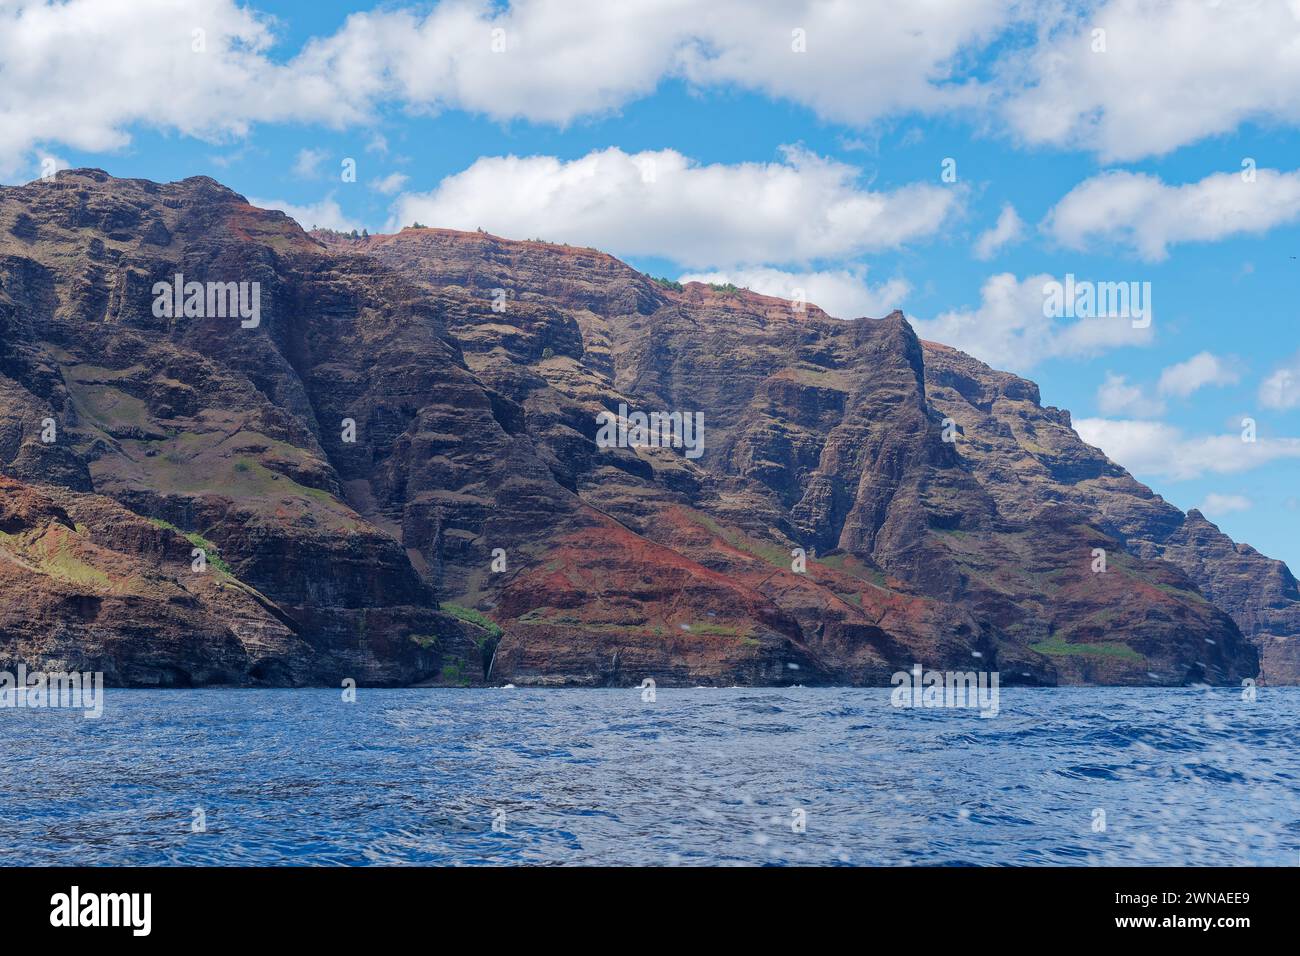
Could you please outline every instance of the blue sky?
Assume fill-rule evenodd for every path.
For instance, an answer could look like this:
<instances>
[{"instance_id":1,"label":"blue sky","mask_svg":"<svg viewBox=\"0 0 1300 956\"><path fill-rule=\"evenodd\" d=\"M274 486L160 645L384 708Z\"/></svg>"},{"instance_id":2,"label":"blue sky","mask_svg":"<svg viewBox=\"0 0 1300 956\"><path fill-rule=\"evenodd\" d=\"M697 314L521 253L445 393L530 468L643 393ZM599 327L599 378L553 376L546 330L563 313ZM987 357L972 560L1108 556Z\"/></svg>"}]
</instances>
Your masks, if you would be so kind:
<instances>
[{"instance_id":1,"label":"blue sky","mask_svg":"<svg viewBox=\"0 0 1300 956\"><path fill-rule=\"evenodd\" d=\"M752 4L742 9L665 0L350 5L333 2L73 2L59 8L26 1L0 4L0 181L23 182L40 174L42 160L164 181L205 173L310 225L383 231L413 221L600 247L655 275L711 277L790 297L796 289L841 318L903 309L921 333L1038 381L1045 402L1070 409L1082 434L1179 507L1200 507L1231 536L1300 567L1300 206L1300 3L1017 3L989 0L903 5ZM1146 331L1115 315L1084 322L1042 315L1043 283L1070 273L1083 280L1150 282L1153 321ZM1240 440L1245 417L1257 422L1257 442ZM340 177L346 158L356 160L356 183ZM956 181L944 181L944 160L955 160Z\"/></svg>"}]
</instances>

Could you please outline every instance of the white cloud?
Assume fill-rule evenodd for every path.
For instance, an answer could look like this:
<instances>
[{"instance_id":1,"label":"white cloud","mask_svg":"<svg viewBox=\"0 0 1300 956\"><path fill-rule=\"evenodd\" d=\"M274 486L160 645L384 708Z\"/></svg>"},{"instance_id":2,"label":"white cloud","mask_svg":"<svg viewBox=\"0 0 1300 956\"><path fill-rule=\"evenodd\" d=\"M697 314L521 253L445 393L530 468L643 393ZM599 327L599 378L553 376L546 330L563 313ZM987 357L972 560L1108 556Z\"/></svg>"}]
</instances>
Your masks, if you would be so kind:
<instances>
[{"instance_id":1,"label":"white cloud","mask_svg":"<svg viewBox=\"0 0 1300 956\"><path fill-rule=\"evenodd\" d=\"M176 3L170 0L6 0L0 4L0 59L6 80L0 87L0 165L16 170L19 158L39 142L61 142L91 152L127 146L133 126L144 125L211 139L244 135L254 123L290 121L345 125L371 122L382 104L399 105L420 113L457 108L502 120L518 118L560 124L613 111L675 77L702 88L742 88L804 104L826 119L863 123L908 110L927 112L972 107L987 99L989 91L974 75L972 54L992 43L1016 18L1015 0L956 0L910 4L749 3L744 0L622 0L518 0L503 6L488 0L444 0L428 10L383 7L350 15L336 33L311 39L296 56L272 58L272 20L231 0ZM806 52L796 53L795 29L802 30Z\"/></svg>"},{"instance_id":2,"label":"white cloud","mask_svg":"<svg viewBox=\"0 0 1300 956\"><path fill-rule=\"evenodd\" d=\"M328 150L307 148L298 151L292 171L295 175L301 178L315 178L320 175L319 166L329 155Z\"/></svg>"},{"instance_id":3,"label":"white cloud","mask_svg":"<svg viewBox=\"0 0 1300 956\"><path fill-rule=\"evenodd\" d=\"M1004 204L994 227L984 232L978 237L974 249L976 258L983 260L990 259L1005 246L1020 239L1023 233L1023 222L1010 203Z\"/></svg>"},{"instance_id":4,"label":"white cloud","mask_svg":"<svg viewBox=\"0 0 1300 956\"><path fill-rule=\"evenodd\" d=\"M13 171L34 144L58 142L89 153L116 150L130 143L130 127L142 125L215 141L245 134L253 122L293 120L340 125L368 117L337 77L312 73L309 64L276 65L266 56L273 39L267 19L231 0L209 0L197 5L158 0L71 0L57 3L34 0L7 0L0 7L0 174Z\"/></svg>"},{"instance_id":5,"label":"white cloud","mask_svg":"<svg viewBox=\"0 0 1300 956\"><path fill-rule=\"evenodd\" d=\"M1130 416L1141 419L1157 418L1165 412L1165 403L1160 396L1172 395L1185 399L1204 386L1235 384L1240 378L1235 362L1207 352L1201 352L1186 361L1165 368L1160 375L1156 390L1158 394L1153 397L1142 385L1129 383L1126 377L1109 372L1097 391L1097 401L1100 412L1106 416Z\"/></svg>"},{"instance_id":6,"label":"white cloud","mask_svg":"<svg viewBox=\"0 0 1300 956\"><path fill-rule=\"evenodd\" d=\"M1230 474L1243 472L1279 460L1300 458L1300 438L1260 438L1254 442L1244 442L1240 434L1188 436L1179 428L1162 422L1121 419L1086 418L1075 421L1074 427L1083 440L1101 449L1107 456L1139 477L1160 477L1175 481L1194 479L1207 474Z\"/></svg>"},{"instance_id":7,"label":"white cloud","mask_svg":"<svg viewBox=\"0 0 1300 956\"><path fill-rule=\"evenodd\" d=\"M336 32L312 38L298 52L274 51L273 20L233 0L1 0L0 5L0 170L17 171L36 145L61 143L86 152L120 149L141 125L214 140L242 136L256 123L371 124L385 105L424 114L456 108L497 119L563 124L612 112L676 79L704 92L743 90L805 106L823 120L864 126L891 115L961 113L983 124L997 118L1028 143L1084 148L1112 161L1139 158L1232 130L1245 121L1300 124L1300 4L1289 2L1156 3L1133 0L1084 5L1079 15L1055 0L932 0L910 3L753 2L749 0L517 0L444 0L435 4L384 5L350 15ZM1091 30L1106 29L1106 52L1091 51Z\"/></svg>"},{"instance_id":8,"label":"white cloud","mask_svg":"<svg viewBox=\"0 0 1300 956\"><path fill-rule=\"evenodd\" d=\"M1158 385L1159 392L1164 395L1173 395L1185 398L1206 385L1220 386L1234 384L1241 379L1234 362L1204 351L1183 362L1167 367L1161 373Z\"/></svg>"},{"instance_id":9,"label":"white cloud","mask_svg":"<svg viewBox=\"0 0 1300 956\"><path fill-rule=\"evenodd\" d=\"M1209 493L1198 508L1206 516L1224 515L1235 512L1248 510L1253 507L1253 502L1249 498L1239 495Z\"/></svg>"},{"instance_id":10,"label":"white cloud","mask_svg":"<svg viewBox=\"0 0 1300 956\"><path fill-rule=\"evenodd\" d=\"M1047 28L1027 57L1008 56L1003 79L1010 92L1004 112L1013 129L1028 143L1075 147L1098 152L1106 162L1163 154L1185 144L1230 131L1249 120L1288 124L1300 123L1300 5L1293 0L1155 3L1147 0L1114 0L1098 5L1085 5L1058 29ZM1093 29L1105 30L1105 52L1094 52Z\"/></svg>"},{"instance_id":11,"label":"white cloud","mask_svg":"<svg viewBox=\"0 0 1300 956\"><path fill-rule=\"evenodd\" d=\"M1261 404L1268 408L1278 410L1286 410L1300 406L1300 351L1273 371L1261 384L1258 393Z\"/></svg>"},{"instance_id":12,"label":"white cloud","mask_svg":"<svg viewBox=\"0 0 1300 956\"><path fill-rule=\"evenodd\" d=\"M1158 399L1148 396L1141 386L1129 384L1125 377L1108 372L1106 378L1097 390L1097 405L1103 415L1130 415L1140 418L1153 418L1163 414L1165 407L1163 402Z\"/></svg>"},{"instance_id":13,"label":"white cloud","mask_svg":"<svg viewBox=\"0 0 1300 956\"><path fill-rule=\"evenodd\" d=\"M912 184L887 192L874 192L857 186L858 169L788 146L781 162L700 165L673 150L629 154L613 147L569 161L547 156L481 158L465 170L446 178L430 193L402 195L394 205L390 229L418 221L431 225L470 230L480 227L510 237L540 236L550 240L597 247L621 255L661 256L690 268L728 267L753 263L782 264L851 256L869 251L889 249L933 235L959 206L961 191L935 184Z\"/></svg>"},{"instance_id":14,"label":"white cloud","mask_svg":"<svg viewBox=\"0 0 1300 956\"><path fill-rule=\"evenodd\" d=\"M1153 340L1153 328L1134 328L1128 318L1090 318L1067 322L1044 316L1044 285L1055 280L1050 275L1042 274L1019 280L1011 273L1001 273L988 278L981 290L981 301L979 307L950 310L932 319L909 319L920 337L955 347L998 367L1023 372L1045 359L1056 357L1084 357L1097 355L1114 348L1147 345Z\"/></svg>"},{"instance_id":15,"label":"white cloud","mask_svg":"<svg viewBox=\"0 0 1300 956\"><path fill-rule=\"evenodd\" d=\"M371 188L385 195L391 195L400 191L410 177L406 175L396 171L371 182Z\"/></svg>"},{"instance_id":16,"label":"white cloud","mask_svg":"<svg viewBox=\"0 0 1300 956\"><path fill-rule=\"evenodd\" d=\"M839 3L755 4L741 1L734 3L690 4L692 19L707 9L712 14L696 28L681 57L687 77L698 83L734 84L807 105L823 118L859 124L905 110L926 112L976 106L991 93L962 70L972 65L969 56L1015 22L1020 4L1003 0L959 0L925 3ZM792 27L806 30L807 54L791 54Z\"/></svg>"},{"instance_id":17,"label":"white cloud","mask_svg":"<svg viewBox=\"0 0 1300 956\"><path fill-rule=\"evenodd\" d=\"M362 229L361 223L346 216L337 202L331 197L312 204L296 205L277 199L262 199L249 197L250 204L257 207L282 211L297 221L305 231L316 227L348 232Z\"/></svg>"},{"instance_id":18,"label":"white cloud","mask_svg":"<svg viewBox=\"0 0 1300 956\"><path fill-rule=\"evenodd\" d=\"M1171 187L1152 175L1119 171L1107 172L1080 183L1056 204L1045 219L1044 228L1058 241L1069 248L1084 249L1091 245L1126 246L1148 261L1166 259L1169 245L1193 241L1213 241L1240 234L1260 234L1276 226L1300 220L1300 171L1286 173L1258 168L1254 182L1246 182L1239 173L1219 173L1185 185Z\"/></svg>"},{"instance_id":19,"label":"white cloud","mask_svg":"<svg viewBox=\"0 0 1300 956\"><path fill-rule=\"evenodd\" d=\"M750 268L698 274L687 274L680 277L680 282L730 283L762 294L788 299L802 298L805 302L818 306L831 315L840 318L877 317L886 315L900 306L912 287L905 279L896 278L874 285L867 282L866 267L851 267L846 269L795 273L769 268Z\"/></svg>"},{"instance_id":20,"label":"white cloud","mask_svg":"<svg viewBox=\"0 0 1300 956\"><path fill-rule=\"evenodd\" d=\"M905 110L935 111L980 103L988 92L964 70L972 65L962 54L987 45L1013 20L1013 0L961 0L912 4L751 3L744 0L621 0L518 0L501 9L485 1L440 3L426 15L400 10L354 14L337 34L311 44L300 58L316 76L342 70L358 95L399 99L418 108L463 108L501 120L520 118L564 124L582 116L606 113L651 92L666 78L680 77L699 87L740 87L807 105L824 118L862 123ZM797 54L794 30L802 30L805 52Z\"/></svg>"}]
</instances>

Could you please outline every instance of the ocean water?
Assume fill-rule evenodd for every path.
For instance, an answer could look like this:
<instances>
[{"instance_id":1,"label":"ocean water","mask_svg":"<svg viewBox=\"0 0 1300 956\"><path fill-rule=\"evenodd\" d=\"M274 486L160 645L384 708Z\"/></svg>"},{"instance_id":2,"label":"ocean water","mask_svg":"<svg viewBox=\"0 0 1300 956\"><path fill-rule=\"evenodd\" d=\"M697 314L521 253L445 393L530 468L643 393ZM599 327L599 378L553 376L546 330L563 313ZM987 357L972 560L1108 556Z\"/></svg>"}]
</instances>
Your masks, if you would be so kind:
<instances>
[{"instance_id":1,"label":"ocean water","mask_svg":"<svg viewBox=\"0 0 1300 956\"><path fill-rule=\"evenodd\" d=\"M888 689L660 689L651 704L636 690L365 690L350 704L333 690L108 691L101 720L55 710L1 709L0 864L288 864L1009 865L1296 865L1300 856L1300 689L1261 689L1252 703L1237 690L1003 688L999 716L984 720L973 710L891 708Z\"/></svg>"}]
</instances>

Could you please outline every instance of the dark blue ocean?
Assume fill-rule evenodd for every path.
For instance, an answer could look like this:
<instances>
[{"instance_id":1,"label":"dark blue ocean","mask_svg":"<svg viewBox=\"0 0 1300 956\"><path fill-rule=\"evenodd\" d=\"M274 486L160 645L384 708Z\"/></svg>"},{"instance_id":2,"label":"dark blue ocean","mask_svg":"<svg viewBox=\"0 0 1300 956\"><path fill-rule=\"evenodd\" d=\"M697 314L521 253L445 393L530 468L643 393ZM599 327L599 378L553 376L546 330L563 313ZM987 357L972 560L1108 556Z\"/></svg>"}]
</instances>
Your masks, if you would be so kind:
<instances>
[{"instance_id":1,"label":"dark blue ocean","mask_svg":"<svg viewBox=\"0 0 1300 956\"><path fill-rule=\"evenodd\" d=\"M890 707L888 689L661 689L651 704L636 690L361 690L354 704L332 690L107 691L104 716L92 721L68 711L1 709L0 864L453 864L1296 865L1300 860L1300 689L1261 689L1252 703L1238 690L1002 689L999 716L982 720L974 710L909 710Z\"/></svg>"}]
</instances>

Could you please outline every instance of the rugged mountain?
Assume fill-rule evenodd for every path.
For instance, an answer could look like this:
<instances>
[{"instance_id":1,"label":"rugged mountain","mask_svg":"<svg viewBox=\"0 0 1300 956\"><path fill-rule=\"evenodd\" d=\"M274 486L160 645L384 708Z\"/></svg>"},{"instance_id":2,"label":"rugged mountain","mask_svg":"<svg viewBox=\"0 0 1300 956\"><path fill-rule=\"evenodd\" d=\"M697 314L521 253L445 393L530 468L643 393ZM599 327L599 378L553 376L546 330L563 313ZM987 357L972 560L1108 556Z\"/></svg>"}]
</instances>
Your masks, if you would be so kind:
<instances>
[{"instance_id":1,"label":"rugged mountain","mask_svg":"<svg viewBox=\"0 0 1300 956\"><path fill-rule=\"evenodd\" d=\"M359 239L312 233L203 177L163 185L81 170L0 192L0 475L0 664L100 669L122 684L474 683L639 683L879 683L916 661L935 669L999 669L1004 683L1232 683L1258 674L1260 646L1272 680L1296 682L1296 586L1288 572L1161 501L1073 434L1067 413L1041 408L1035 386L918 339L902 316L844 321L741 290L662 284L595 250L432 229ZM598 414L619 409L703 414L703 454L658 447L601 447ZM259 284L257 322L198 305L187 318L156 309L155 285L182 282ZM1107 572L1093 572L1095 548L1108 551Z\"/></svg>"},{"instance_id":2,"label":"rugged mountain","mask_svg":"<svg viewBox=\"0 0 1300 956\"><path fill-rule=\"evenodd\" d=\"M925 342L927 387L931 405L960 425L968 438L957 446L973 473L997 500L1000 511L1029 522L1046 507L1064 506L1093 520L1132 554L1145 559L1162 559L1185 571L1206 597L1229 614L1259 651L1261 674L1267 683L1300 683L1300 585L1283 562L1267 558L1248 545L1237 544L1194 509L1184 514L1079 438L1066 411L1041 406L1037 385L1009 373L997 371L955 349Z\"/></svg>"}]
</instances>

